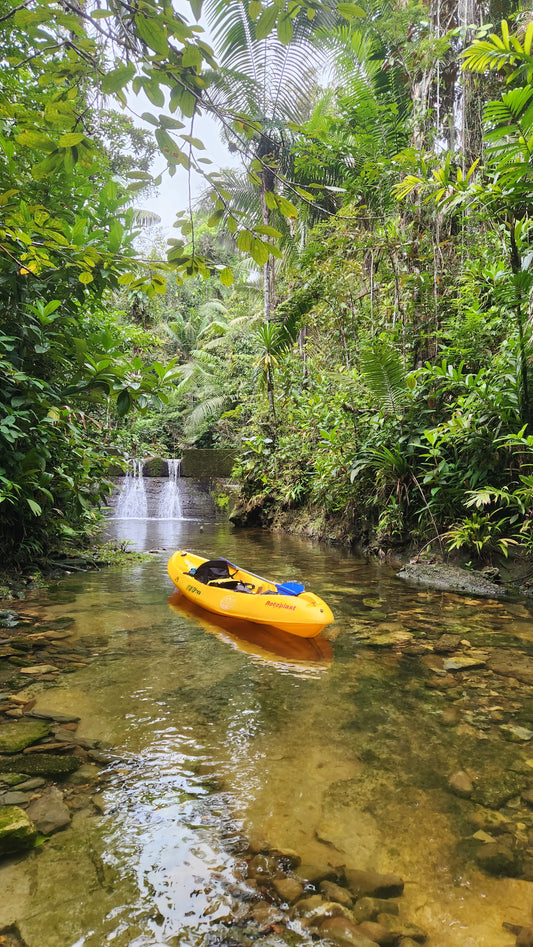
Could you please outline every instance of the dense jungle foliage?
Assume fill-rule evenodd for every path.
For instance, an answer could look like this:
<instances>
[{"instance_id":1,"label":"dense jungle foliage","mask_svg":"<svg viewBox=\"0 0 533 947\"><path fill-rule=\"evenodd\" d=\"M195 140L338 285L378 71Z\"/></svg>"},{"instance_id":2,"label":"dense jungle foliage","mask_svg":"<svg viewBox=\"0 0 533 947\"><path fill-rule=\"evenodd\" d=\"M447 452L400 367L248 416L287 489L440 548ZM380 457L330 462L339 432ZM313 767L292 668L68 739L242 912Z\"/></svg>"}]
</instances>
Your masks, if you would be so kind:
<instances>
[{"instance_id":1,"label":"dense jungle foliage","mask_svg":"<svg viewBox=\"0 0 533 947\"><path fill-rule=\"evenodd\" d=\"M533 377L531 369L533 76L533 18L512 4L395 0L337 3L332 0L190 0L175 11L168 0L110 1L107 6L55 0L31 0L15 5L0 0L2 71L0 82L0 544L5 560L21 566L50 557L63 543L80 543L92 531L109 487L105 474L118 455L179 454L184 445L236 447L243 502L250 516L267 523L280 511L311 511L323 529L386 546L405 541L480 557L533 553ZM176 193L176 235L168 243L140 226L143 197L172 178L179 167L204 179L203 195L193 206ZM214 169L194 126L201 114L216 120L228 151L242 158L242 171Z\"/></svg>"}]
</instances>

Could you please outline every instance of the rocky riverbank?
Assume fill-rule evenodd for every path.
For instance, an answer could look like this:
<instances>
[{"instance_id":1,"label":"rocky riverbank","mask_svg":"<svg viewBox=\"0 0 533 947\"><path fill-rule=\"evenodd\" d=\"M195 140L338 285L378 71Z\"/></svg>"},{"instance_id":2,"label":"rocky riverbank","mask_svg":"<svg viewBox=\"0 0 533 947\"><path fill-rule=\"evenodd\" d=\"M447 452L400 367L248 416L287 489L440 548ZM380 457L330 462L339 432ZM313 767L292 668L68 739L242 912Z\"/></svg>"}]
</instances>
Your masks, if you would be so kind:
<instances>
[{"instance_id":1,"label":"rocky riverbank","mask_svg":"<svg viewBox=\"0 0 533 947\"><path fill-rule=\"evenodd\" d=\"M96 815L104 806L99 791L101 769L114 759L109 746L79 736L80 717L36 707L36 700L30 696L36 681L44 688L55 683L60 676L86 665L92 656L83 644L73 642L69 618L50 623L33 619L20 611L5 609L0 612L0 859L20 857L44 842L54 833L68 828L74 812L87 808ZM0 932L0 943L16 944L15 934Z\"/></svg>"}]
</instances>

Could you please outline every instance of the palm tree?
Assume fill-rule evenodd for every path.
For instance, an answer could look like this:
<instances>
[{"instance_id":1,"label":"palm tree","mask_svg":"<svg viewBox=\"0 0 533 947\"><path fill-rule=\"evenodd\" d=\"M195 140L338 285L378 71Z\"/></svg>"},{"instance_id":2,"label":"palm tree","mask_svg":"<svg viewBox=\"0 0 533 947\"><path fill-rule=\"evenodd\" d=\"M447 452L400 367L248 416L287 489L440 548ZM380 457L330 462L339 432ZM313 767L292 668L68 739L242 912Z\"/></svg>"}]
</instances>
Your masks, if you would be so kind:
<instances>
[{"instance_id":1,"label":"palm tree","mask_svg":"<svg viewBox=\"0 0 533 947\"><path fill-rule=\"evenodd\" d=\"M232 149L240 151L247 164L247 171L257 189L260 231L267 239L274 237L273 216L277 210L291 217L291 203L279 193L279 186L284 180L289 167L292 138L288 123L299 123L309 116L316 89L317 72L322 62L322 55L311 42L317 23L324 24L333 20L330 8L325 4L320 14L311 21L304 10L292 19L284 19L277 35L269 34L263 38L261 27L250 17L248 4L243 0L208 0L204 7L222 69L210 93L211 102L216 105L219 117L228 111L246 116L241 123L224 123L225 134ZM264 312L266 321L272 318L274 306L274 256L270 253L264 263ZM285 30L291 33L290 42L286 42L288 35Z\"/></svg>"}]
</instances>

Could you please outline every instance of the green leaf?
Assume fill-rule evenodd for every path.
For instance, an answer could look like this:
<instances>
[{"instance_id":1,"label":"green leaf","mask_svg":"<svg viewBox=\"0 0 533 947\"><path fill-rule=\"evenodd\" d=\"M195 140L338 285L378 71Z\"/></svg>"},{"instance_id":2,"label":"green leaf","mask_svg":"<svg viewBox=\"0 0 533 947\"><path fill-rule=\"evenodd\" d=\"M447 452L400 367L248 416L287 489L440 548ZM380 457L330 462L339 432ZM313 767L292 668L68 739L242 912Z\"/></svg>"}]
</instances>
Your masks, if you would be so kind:
<instances>
[{"instance_id":1,"label":"green leaf","mask_svg":"<svg viewBox=\"0 0 533 947\"><path fill-rule=\"evenodd\" d=\"M257 21L255 27L255 35L257 40L265 39L272 31L276 23L278 13L278 9L274 4L265 9Z\"/></svg>"},{"instance_id":2,"label":"green leaf","mask_svg":"<svg viewBox=\"0 0 533 947\"><path fill-rule=\"evenodd\" d=\"M160 122L156 116L151 113L147 112L143 112L141 116L142 120L154 126L159 127Z\"/></svg>"},{"instance_id":3,"label":"green leaf","mask_svg":"<svg viewBox=\"0 0 533 947\"><path fill-rule=\"evenodd\" d=\"M238 234L237 241L237 245L238 249L244 252L250 251L252 245L253 237L252 233L248 230L243 230Z\"/></svg>"},{"instance_id":4,"label":"green leaf","mask_svg":"<svg viewBox=\"0 0 533 947\"><path fill-rule=\"evenodd\" d=\"M294 218L298 217L298 211L294 204L286 199L287 198L280 197L277 202L280 212L286 217L290 218Z\"/></svg>"},{"instance_id":5,"label":"green leaf","mask_svg":"<svg viewBox=\"0 0 533 947\"><path fill-rule=\"evenodd\" d=\"M249 15L252 20L257 20L261 14L262 10L262 3L258 0L250 0L248 7L248 11Z\"/></svg>"},{"instance_id":6,"label":"green leaf","mask_svg":"<svg viewBox=\"0 0 533 947\"><path fill-rule=\"evenodd\" d=\"M55 149L55 144L42 133L29 130L24 130L22 133L16 136L16 141L26 147L35 148L40 150L49 151Z\"/></svg>"},{"instance_id":7,"label":"green leaf","mask_svg":"<svg viewBox=\"0 0 533 947\"><path fill-rule=\"evenodd\" d=\"M79 282L85 285L87 285L93 281L94 277L90 271L86 270L81 272L78 277Z\"/></svg>"},{"instance_id":8,"label":"green leaf","mask_svg":"<svg viewBox=\"0 0 533 947\"><path fill-rule=\"evenodd\" d=\"M231 286L234 280L233 273L230 267L226 267L220 272L219 276L220 282L225 286Z\"/></svg>"},{"instance_id":9,"label":"green leaf","mask_svg":"<svg viewBox=\"0 0 533 947\"><path fill-rule=\"evenodd\" d=\"M289 44L293 36L293 23L289 13L284 13L278 18L277 31L278 38L282 44L287 45Z\"/></svg>"},{"instance_id":10,"label":"green leaf","mask_svg":"<svg viewBox=\"0 0 533 947\"><path fill-rule=\"evenodd\" d=\"M159 123L162 128L179 130L185 127L183 123L178 120L166 115L160 115Z\"/></svg>"},{"instance_id":11,"label":"green leaf","mask_svg":"<svg viewBox=\"0 0 533 947\"><path fill-rule=\"evenodd\" d=\"M90 13L91 18L96 19L102 19L114 16L113 11L106 9L96 9Z\"/></svg>"},{"instance_id":12,"label":"green leaf","mask_svg":"<svg viewBox=\"0 0 533 947\"><path fill-rule=\"evenodd\" d=\"M268 261L269 255L269 246L257 238L253 238L250 249L250 253L253 259L257 264L262 266Z\"/></svg>"},{"instance_id":13,"label":"green leaf","mask_svg":"<svg viewBox=\"0 0 533 947\"><path fill-rule=\"evenodd\" d=\"M60 137L58 143L60 147L71 148L77 145L84 140L85 136L82 132L71 132L65 134Z\"/></svg>"},{"instance_id":14,"label":"green leaf","mask_svg":"<svg viewBox=\"0 0 533 947\"><path fill-rule=\"evenodd\" d=\"M32 512L36 516L42 515L42 507L34 500L30 498L26 497L26 501Z\"/></svg>"},{"instance_id":15,"label":"green leaf","mask_svg":"<svg viewBox=\"0 0 533 947\"><path fill-rule=\"evenodd\" d=\"M282 237L282 235L280 231L270 226L264 225L259 225L254 228L255 232L265 236L269 236L273 238L278 239Z\"/></svg>"},{"instance_id":16,"label":"green leaf","mask_svg":"<svg viewBox=\"0 0 533 947\"><path fill-rule=\"evenodd\" d=\"M128 411L130 407L131 402L131 398L130 393L126 390L122 390L118 396L116 405L117 409L117 413L119 417L123 417Z\"/></svg>"},{"instance_id":17,"label":"green leaf","mask_svg":"<svg viewBox=\"0 0 533 947\"><path fill-rule=\"evenodd\" d=\"M168 55L169 47L165 28L152 17L146 17L139 13L135 18L135 23L138 34L145 43L158 54L162 56Z\"/></svg>"},{"instance_id":18,"label":"green leaf","mask_svg":"<svg viewBox=\"0 0 533 947\"><path fill-rule=\"evenodd\" d=\"M131 81L135 75L135 67L131 64L118 66L118 68L106 74L103 78L101 83L101 87L104 94L113 94L125 87Z\"/></svg>"},{"instance_id":19,"label":"green leaf","mask_svg":"<svg viewBox=\"0 0 533 947\"><path fill-rule=\"evenodd\" d=\"M197 21L200 19L203 5L203 0L189 0L191 7L194 16Z\"/></svg>"},{"instance_id":20,"label":"green leaf","mask_svg":"<svg viewBox=\"0 0 533 947\"><path fill-rule=\"evenodd\" d=\"M358 18L360 19L366 17L366 11L361 7L353 3L339 3L337 6L338 13L344 18L349 20L354 18Z\"/></svg>"},{"instance_id":21,"label":"green leaf","mask_svg":"<svg viewBox=\"0 0 533 947\"><path fill-rule=\"evenodd\" d=\"M196 149L200 150L204 150L205 146L201 140L195 137L188 135L182 135L179 137L188 143Z\"/></svg>"},{"instance_id":22,"label":"green leaf","mask_svg":"<svg viewBox=\"0 0 533 947\"><path fill-rule=\"evenodd\" d=\"M163 107L165 102L164 94L157 79L154 78L150 80L145 79L142 84L142 86L148 98L152 104L158 107Z\"/></svg>"}]
</instances>

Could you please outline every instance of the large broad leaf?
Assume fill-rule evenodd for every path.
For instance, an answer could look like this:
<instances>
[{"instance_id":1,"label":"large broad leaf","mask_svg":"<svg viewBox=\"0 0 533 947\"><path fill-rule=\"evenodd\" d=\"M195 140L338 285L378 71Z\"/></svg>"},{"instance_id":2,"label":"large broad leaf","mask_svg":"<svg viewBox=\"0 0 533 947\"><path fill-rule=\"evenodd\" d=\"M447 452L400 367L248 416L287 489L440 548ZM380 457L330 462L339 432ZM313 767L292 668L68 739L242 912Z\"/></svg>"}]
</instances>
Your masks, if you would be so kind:
<instances>
[{"instance_id":1,"label":"large broad leaf","mask_svg":"<svg viewBox=\"0 0 533 947\"><path fill-rule=\"evenodd\" d=\"M140 14L135 17L135 24L138 34L145 43L159 55L166 56L169 51L169 47L165 27L154 17L146 17Z\"/></svg>"}]
</instances>

